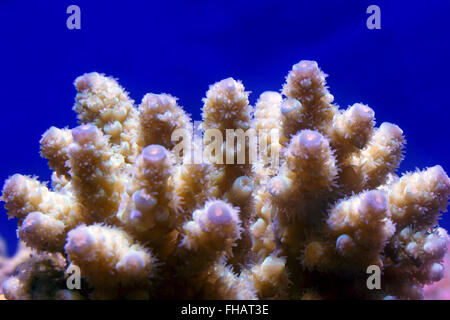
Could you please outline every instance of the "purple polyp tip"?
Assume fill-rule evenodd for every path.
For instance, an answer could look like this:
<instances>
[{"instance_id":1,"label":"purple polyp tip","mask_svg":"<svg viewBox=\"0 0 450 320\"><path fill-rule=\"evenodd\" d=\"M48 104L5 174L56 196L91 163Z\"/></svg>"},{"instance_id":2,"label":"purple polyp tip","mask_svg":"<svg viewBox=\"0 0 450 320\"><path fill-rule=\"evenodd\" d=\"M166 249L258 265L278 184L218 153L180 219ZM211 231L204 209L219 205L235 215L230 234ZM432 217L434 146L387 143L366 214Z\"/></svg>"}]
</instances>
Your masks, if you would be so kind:
<instances>
[{"instance_id":1,"label":"purple polyp tip","mask_svg":"<svg viewBox=\"0 0 450 320\"><path fill-rule=\"evenodd\" d=\"M321 134L317 132L310 130L303 130L298 136L299 141L302 146L306 149L313 150L315 150L321 146L323 138Z\"/></svg>"},{"instance_id":2,"label":"purple polyp tip","mask_svg":"<svg viewBox=\"0 0 450 320\"><path fill-rule=\"evenodd\" d=\"M372 190L374 191L371 191L367 192L363 199L362 208L363 212L365 212L371 209L371 210L375 210L377 212L381 212L386 210L387 208L387 199L385 195L382 191Z\"/></svg>"},{"instance_id":3,"label":"purple polyp tip","mask_svg":"<svg viewBox=\"0 0 450 320\"><path fill-rule=\"evenodd\" d=\"M159 163L165 160L167 155L166 149L163 146L159 145L149 145L143 149L142 154L144 161L148 162L149 163Z\"/></svg>"},{"instance_id":4,"label":"purple polyp tip","mask_svg":"<svg viewBox=\"0 0 450 320\"><path fill-rule=\"evenodd\" d=\"M305 60L303 60L293 66L293 69L299 71L307 71L319 68L317 62L313 61Z\"/></svg>"},{"instance_id":5,"label":"purple polyp tip","mask_svg":"<svg viewBox=\"0 0 450 320\"><path fill-rule=\"evenodd\" d=\"M97 128L93 125L87 124L85 125L81 125L72 129L71 131L72 135L74 141L78 143L84 143L84 142L92 140L97 134Z\"/></svg>"},{"instance_id":6,"label":"purple polyp tip","mask_svg":"<svg viewBox=\"0 0 450 320\"><path fill-rule=\"evenodd\" d=\"M161 105L168 106L166 105L172 104L174 103L170 97L166 95L160 95L159 98L159 102Z\"/></svg>"},{"instance_id":7,"label":"purple polyp tip","mask_svg":"<svg viewBox=\"0 0 450 320\"><path fill-rule=\"evenodd\" d=\"M240 188L245 191L250 192L253 190L253 182L250 178L246 176L242 176L235 180L236 185Z\"/></svg>"},{"instance_id":8,"label":"purple polyp tip","mask_svg":"<svg viewBox=\"0 0 450 320\"><path fill-rule=\"evenodd\" d=\"M280 102L282 98L281 97L279 93L272 91L266 91L261 94L259 99L262 101L267 101Z\"/></svg>"},{"instance_id":9,"label":"purple polyp tip","mask_svg":"<svg viewBox=\"0 0 450 320\"><path fill-rule=\"evenodd\" d=\"M434 172L439 175L446 175L445 171L444 170L441 165L436 165L432 167L429 170L433 172L434 174Z\"/></svg>"},{"instance_id":10,"label":"purple polyp tip","mask_svg":"<svg viewBox=\"0 0 450 320\"><path fill-rule=\"evenodd\" d=\"M268 185L268 189L271 195L275 196L275 197L280 195L284 193L287 187L287 185L286 181L283 177L277 176L275 176L270 180Z\"/></svg>"},{"instance_id":11,"label":"purple polyp tip","mask_svg":"<svg viewBox=\"0 0 450 320\"><path fill-rule=\"evenodd\" d=\"M151 93L149 93L145 95L143 100L149 105L153 105L157 104L158 100L158 95Z\"/></svg>"},{"instance_id":12,"label":"purple polyp tip","mask_svg":"<svg viewBox=\"0 0 450 320\"><path fill-rule=\"evenodd\" d=\"M156 200L152 197L144 192L143 190L139 190L139 191L134 192L132 198L134 202L136 207L140 210L147 211L152 209L156 204Z\"/></svg>"},{"instance_id":13,"label":"purple polyp tip","mask_svg":"<svg viewBox=\"0 0 450 320\"><path fill-rule=\"evenodd\" d=\"M58 134L59 129L53 126L49 128L43 135L43 139L47 139L45 138L56 136L54 135Z\"/></svg>"},{"instance_id":14,"label":"purple polyp tip","mask_svg":"<svg viewBox=\"0 0 450 320\"><path fill-rule=\"evenodd\" d=\"M429 272L431 280L436 281L438 281L442 279L444 275L444 268L441 264L437 263L434 263L431 267Z\"/></svg>"},{"instance_id":15,"label":"purple polyp tip","mask_svg":"<svg viewBox=\"0 0 450 320\"><path fill-rule=\"evenodd\" d=\"M388 134L393 137L398 137L402 135L403 133L403 131L397 125L389 123L390 122L385 122L380 125L380 130L382 130L386 132Z\"/></svg>"},{"instance_id":16,"label":"purple polyp tip","mask_svg":"<svg viewBox=\"0 0 450 320\"><path fill-rule=\"evenodd\" d=\"M298 100L294 99L288 99L284 101L281 106L281 113L285 115L291 112L292 111L297 109L297 110L301 108L301 104Z\"/></svg>"},{"instance_id":17,"label":"purple polyp tip","mask_svg":"<svg viewBox=\"0 0 450 320\"><path fill-rule=\"evenodd\" d=\"M138 222L137 221L141 220L142 216L142 213L138 210L132 210L129 215L129 219L133 221L134 221Z\"/></svg>"},{"instance_id":18,"label":"purple polyp tip","mask_svg":"<svg viewBox=\"0 0 450 320\"><path fill-rule=\"evenodd\" d=\"M355 118L362 119L369 121L373 119L374 117L374 111L369 107L365 105L361 104L354 104L350 109L351 113Z\"/></svg>"},{"instance_id":19,"label":"purple polyp tip","mask_svg":"<svg viewBox=\"0 0 450 320\"><path fill-rule=\"evenodd\" d=\"M145 262L142 258L138 253L134 251L131 251L127 253L123 259L123 264L125 265L126 269L130 271L130 272L139 273L143 271L145 267Z\"/></svg>"},{"instance_id":20,"label":"purple polyp tip","mask_svg":"<svg viewBox=\"0 0 450 320\"><path fill-rule=\"evenodd\" d=\"M347 243L351 243L352 241L351 237L346 234L343 234L338 237L336 241L336 247L339 248L347 244Z\"/></svg>"},{"instance_id":21,"label":"purple polyp tip","mask_svg":"<svg viewBox=\"0 0 450 320\"><path fill-rule=\"evenodd\" d=\"M95 79L98 75L98 74L94 72L92 73L88 73L83 75L79 77L75 80L75 85L78 91L82 91L88 89L90 89L93 85Z\"/></svg>"},{"instance_id":22,"label":"purple polyp tip","mask_svg":"<svg viewBox=\"0 0 450 320\"><path fill-rule=\"evenodd\" d=\"M428 172L431 178L441 182L449 187L450 187L450 179L447 175L442 166L438 165L435 166L428 169Z\"/></svg>"},{"instance_id":23,"label":"purple polyp tip","mask_svg":"<svg viewBox=\"0 0 450 320\"><path fill-rule=\"evenodd\" d=\"M42 213L38 212L32 212L27 215L22 224L22 229L26 231L31 229L38 224L41 219L41 217Z\"/></svg>"},{"instance_id":24,"label":"purple polyp tip","mask_svg":"<svg viewBox=\"0 0 450 320\"><path fill-rule=\"evenodd\" d=\"M81 253L93 243L94 241L88 230L85 228L79 228L81 229L76 229L70 232L69 235L69 242L68 244L71 249L78 254Z\"/></svg>"},{"instance_id":25,"label":"purple polyp tip","mask_svg":"<svg viewBox=\"0 0 450 320\"><path fill-rule=\"evenodd\" d=\"M216 201L209 206L207 210L207 215L209 220L213 223L219 225L225 224L232 220L232 215L230 209L224 202L220 201Z\"/></svg>"},{"instance_id":26,"label":"purple polyp tip","mask_svg":"<svg viewBox=\"0 0 450 320\"><path fill-rule=\"evenodd\" d=\"M348 235L347 234L343 234L339 236L336 241L336 249L343 254L349 254L352 250L354 246L354 242L352 238Z\"/></svg>"},{"instance_id":27,"label":"purple polyp tip","mask_svg":"<svg viewBox=\"0 0 450 320\"><path fill-rule=\"evenodd\" d=\"M229 77L231 78L227 78L219 82L224 86L225 89L230 90L230 91L235 89L236 85L236 81L233 78Z\"/></svg>"}]
</instances>

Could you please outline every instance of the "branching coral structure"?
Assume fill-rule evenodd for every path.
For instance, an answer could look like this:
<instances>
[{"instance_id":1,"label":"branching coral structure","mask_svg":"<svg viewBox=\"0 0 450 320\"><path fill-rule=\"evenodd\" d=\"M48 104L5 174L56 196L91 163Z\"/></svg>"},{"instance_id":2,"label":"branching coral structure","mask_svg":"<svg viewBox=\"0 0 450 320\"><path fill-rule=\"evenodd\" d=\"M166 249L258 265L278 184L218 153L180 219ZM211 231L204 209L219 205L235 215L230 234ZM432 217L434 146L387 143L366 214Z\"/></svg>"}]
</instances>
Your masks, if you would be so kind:
<instances>
[{"instance_id":1,"label":"branching coral structure","mask_svg":"<svg viewBox=\"0 0 450 320\"><path fill-rule=\"evenodd\" d=\"M8 256L6 243L0 236L0 284L4 282L8 277L12 276L17 269L18 266L29 258L31 253L31 250L25 246L23 242L20 242L15 254L11 257ZM0 300L3 295L0 287Z\"/></svg>"},{"instance_id":2,"label":"branching coral structure","mask_svg":"<svg viewBox=\"0 0 450 320\"><path fill-rule=\"evenodd\" d=\"M280 93L271 91L262 93L254 107L249 104L249 94L240 81L229 78L211 85L204 100L201 142L193 136L194 129L189 115L179 106L176 98L168 94L146 94L138 107L115 79L93 72L75 79L77 93L74 109L81 125L73 129L52 127L42 135L41 153L53 171L50 187L31 176L16 174L5 181L2 198L9 217L18 219L18 235L35 253L2 285L6 299L341 299L421 299L423 286L441 279L444 273L442 262L449 240L446 231L438 226L439 215L446 210L450 193L450 179L440 165L397 176L396 171L403 157L406 141L402 130L394 124L384 122L376 128L374 110L359 102L343 110L338 108L326 84L326 76L314 61L304 60L293 66ZM231 144L216 139L228 135L230 130L266 132L265 144L258 144L258 158L249 162L253 141ZM80 269L81 288L70 289L67 285L74 265ZM369 268L380 270L380 287L368 287ZM192 155L196 156L200 147L224 161L212 161L210 157L189 161ZM181 150L173 133L184 132L183 141L194 147ZM238 157L239 151L245 151L244 161L227 161Z\"/></svg>"}]
</instances>

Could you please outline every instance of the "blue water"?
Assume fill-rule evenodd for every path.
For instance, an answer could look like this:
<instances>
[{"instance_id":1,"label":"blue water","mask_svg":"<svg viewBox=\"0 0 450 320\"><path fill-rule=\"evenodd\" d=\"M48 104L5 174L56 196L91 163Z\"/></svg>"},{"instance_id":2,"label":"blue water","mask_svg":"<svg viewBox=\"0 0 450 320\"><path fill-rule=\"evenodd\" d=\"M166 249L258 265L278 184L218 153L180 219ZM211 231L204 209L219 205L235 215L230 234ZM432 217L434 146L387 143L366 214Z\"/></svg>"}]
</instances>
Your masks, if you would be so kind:
<instances>
[{"instance_id":1,"label":"blue water","mask_svg":"<svg viewBox=\"0 0 450 320\"><path fill-rule=\"evenodd\" d=\"M251 104L264 90L279 90L292 65L302 59L317 60L322 69L330 75L327 83L341 108L358 101L366 103L375 109L377 121L395 122L403 129L408 140L406 158L401 167L401 171L441 164L446 171L450 171L449 98L450 76L449 27L450 1L263 1L158 1L142 1L114 3L110 1L24 1L2 0L0 4L0 134L3 138L0 161L0 182L13 173L36 174L43 180L49 180L50 172L44 159L39 156L39 140L42 133L52 125L60 127L77 125L72 110L75 92L72 82L79 75L93 70L116 77L138 103L146 92L174 94L195 119L200 119L201 100L209 84L229 76L241 79L251 94ZM66 25L66 9L72 3L81 7L81 30L67 30ZM381 7L381 30L368 30L366 26L366 9L372 3ZM0 208L0 232L12 244L16 242L15 221L7 220L5 210ZM450 220L448 216L442 223L450 229Z\"/></svg>"}]
</instances>

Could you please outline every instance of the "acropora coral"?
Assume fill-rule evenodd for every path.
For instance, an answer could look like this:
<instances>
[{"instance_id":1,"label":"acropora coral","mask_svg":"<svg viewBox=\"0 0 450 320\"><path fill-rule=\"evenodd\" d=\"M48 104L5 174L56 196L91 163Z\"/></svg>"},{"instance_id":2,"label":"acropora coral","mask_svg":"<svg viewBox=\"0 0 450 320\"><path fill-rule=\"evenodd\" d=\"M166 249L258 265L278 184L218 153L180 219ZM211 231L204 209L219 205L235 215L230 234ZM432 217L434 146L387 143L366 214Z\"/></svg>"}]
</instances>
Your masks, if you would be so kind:
<instances>
[{"instance_id":1,"label":"acropora coral","mask_svg":"<svg viewBox=\"0 0 450 320\"><path fill-rule=\"evenodd\" d=\"M450 193L450 179L439 165L424 170L397 175L406 142L403 132L397 125L385 122L376 128L374 111L366 104L356 103L344 110L337 106L326 85L326 76L314 61L303 60L293 66L280 93L271 91L263 92L253 108L249 102L249 95L241 81L228 78L211 85L203 101L202 124L194 129L189 115L179 106L176 98L168 94L146 94L138 107L115 79L95 72L82 75L74 81L77 92L74 108L81 126L72 129L51 127L41 136L41 153L53 171L50 187L33 176L16 174L7 179L3 188L2 200L10 218L18 218L18 237L35 251L2 286L6 299L393 299L418 299L423 297L423 286L441 279L444 273L442 262L449 239L446 231L438 226L439 215L445 211ZM275 132L258 151L267 151L268 158L232 163L204 159L200 162L187 161L197 148L180 151L172 133L183 129L185 139L197 147L200 142L190 138L194 131L204 131L204 147L220 157L234 157L240 151L250 152L251 142L230 145L211 139L209 132L226 136L229 129L262 132ZM69 289L66 282L70 274L66 269L78 266L82 278L81 289ZM381 271L380 288L368 288L369 266L377 266Z\"/></svg>"}]
</instances>

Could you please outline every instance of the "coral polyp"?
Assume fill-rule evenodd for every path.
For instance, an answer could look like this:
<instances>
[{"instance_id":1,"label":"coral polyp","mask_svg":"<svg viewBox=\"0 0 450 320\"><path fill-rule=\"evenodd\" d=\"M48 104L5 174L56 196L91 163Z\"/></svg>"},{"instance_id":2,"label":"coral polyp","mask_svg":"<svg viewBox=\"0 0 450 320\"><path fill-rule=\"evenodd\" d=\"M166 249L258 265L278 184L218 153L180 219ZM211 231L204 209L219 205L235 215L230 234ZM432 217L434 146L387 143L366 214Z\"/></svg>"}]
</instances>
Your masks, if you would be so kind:
<instances>
[{"instance_id":1,"label":"coral polyp","mask_svg":"<svg viewBox=\"0 0 450 320\"><path fill-rule=\"evenodd\" d=\"M7 299L331 299L345 298L366 299L417 299L423 297L422 287L440 280L445 273L442 261L447 250L449 239L446 231L438 226L439 216L446 210L450 193L450 180L441 165L398 175L397 170L403 157L406 142L403 131L396 125L386 122L376 127L374 110L361 102L340 110L326 86L325 75L314 61L304 60L293 66L280 93L273 91L263 92L254 107L249 104L249 95L241 81L228 78L211 85L203 101L204 150L212 151L221 161L213 162L209 156L198 162L188 160L198 147L190 117L171 95L148 93L137 106L115 79L95 72L82 75L75 80L76 96L74 108L80 125L72 129L49 128L41 137L41 153L53 171L50 186L31 176L16 174L6 180L1 198L10 218L17 218L19 238L33 251L3 284L2 291ZM255 162L249 162L252 140L234 145L206 138L215 135L227 136L230 130L278 133L266 136L265 145L259 145L258 151L268 151L268 157L258 157ZM379 289L367 286L368 272L375 267L381 270ZM80 269L81 288L67 288L70 272L75 266ZM174 132L184 132L183 140L194 147L180 150ZM244 150L243 162L223 161L236 158Z\"/></svg>"}]
</instances>

